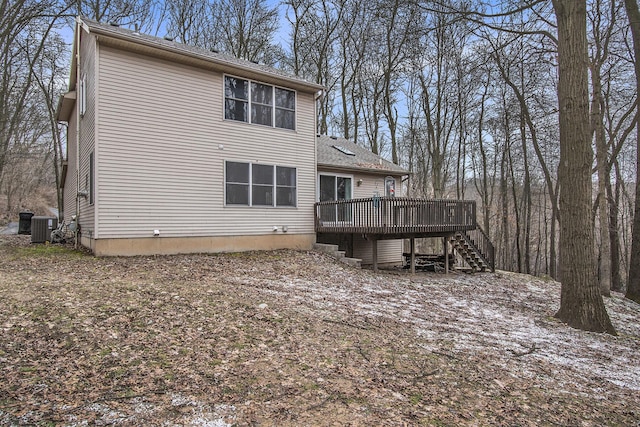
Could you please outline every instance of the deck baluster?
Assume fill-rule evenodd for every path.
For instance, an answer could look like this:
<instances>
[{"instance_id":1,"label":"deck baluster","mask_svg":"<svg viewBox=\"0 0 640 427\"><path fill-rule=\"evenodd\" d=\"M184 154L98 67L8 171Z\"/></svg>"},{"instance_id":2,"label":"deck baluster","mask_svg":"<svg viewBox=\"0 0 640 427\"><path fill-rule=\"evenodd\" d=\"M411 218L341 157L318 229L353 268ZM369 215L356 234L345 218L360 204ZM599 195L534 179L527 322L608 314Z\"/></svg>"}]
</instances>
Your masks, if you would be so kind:
<instances>
[{"instance_id":1,"label":"deck baluster","mask_svg":"<svg viewBox=\"0 0 640 427\"><path fill-rule=\"evenodd\" d=\"M316 232L337 233L356 233L377 235L381 238L394 238L409 237L416 234L433 235L444 235L476 228L475 214L476 210L475 201L459 200L437 200L383 197L323 202L318 202L315 207L316 225Z\"/></svg>"}]
</instances>

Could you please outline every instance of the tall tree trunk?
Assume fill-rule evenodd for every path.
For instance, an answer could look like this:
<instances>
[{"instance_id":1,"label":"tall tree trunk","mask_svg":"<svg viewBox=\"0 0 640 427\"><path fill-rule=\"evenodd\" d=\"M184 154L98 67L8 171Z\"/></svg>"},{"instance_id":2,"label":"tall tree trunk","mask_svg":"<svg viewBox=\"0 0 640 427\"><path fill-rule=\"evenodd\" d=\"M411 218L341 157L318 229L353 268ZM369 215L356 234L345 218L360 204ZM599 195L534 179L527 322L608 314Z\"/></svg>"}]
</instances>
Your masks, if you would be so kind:
<instances>
[{"instance_id":1,"label":"tall tree trunk","mask_svg":"<svg viewBox=\"0 0 640 427\"><path fill-rule=\"evenodd\" d=\"M462 80L463 82L463 71L461 66L459 65L457 69L457 82L458 80L457 91L458 127L458 142L456 168L456 197L459 199L464 199L465 195L466 144L466 110L468 107L464 98Z\"/></svg>"},{"instance_id":2,"label":"tall tree trunk","mask_svg":"<svg viewBox=\"0 0 640 427\"><path fill-rule=\"evenodd\" d=\"M524 257L523 261L524 267L524 273L529 274L531 273L530 262L530 251L531 241L530 237L531 233L531 213L532 209L531 182L527 151L527 147L526 128L524 115L524 110L521 106L520 123L520 135L522 147L522 156L524 171L524 176L522 200L523 224L523 237ZM525 83L521 82L523 88Z\"/></svg>"},{"instance_id":3,"label":"tall tree trunk","mask_svg":"<svg viewBox=\"0 0 640 427\"><path fill-rule=\"evenodd\" d=\"M553 0L558 29L558 51L559 79L558 88L560 135L560 161L559 170L560 192L559 206L561 214L560 231L561 305L556 317L573 327L590 331L615 333L602 299L595 275L594 236L590 218L592 199L591 169L593 162L593 153L590 140L589 123L588 63L586 29L586 0Z\"/></svg>"},{"instance_id":4,"label":"tall tree trunk","mask_svg":"<svg viewBox=\"0 0 640 427\"><path fill-rule=\"evenodd\" d=\"M508 86L512 89L514 94L518 100L520 107L521 117L523 117L529 131L531 142L543 173L553 211L550 241L550 263L552 267L550 270L552 278L557 279L556 265L555 230L555 222L561 218L558 203L558 188L554 185L551 172L548 166L539 143L537 135L537 131L532 118L523 93L520 89L511 79L508 74L507 69L503 63L497 51L493 56L503 79ZM530 197L525 194L522 199L531 201ZM514 202L517 208L517 200L514 195ZM523 149L526 154L526 146L523 145ZM522 127L520 131L524 134ZM522 272L520 266L518 271Z\"/></svg>"},{"instance_id":5,"label":"tall tree trunk","mask_svg":"<svg viewBox=\"0 0 640 427\"><path fill-rule=\"evenodd\" d=\"M522 260L521 240L520 223L521 225L518 203L518 199L516 191L516 181L514 173L513 162L511 155L511 150L508 151L512 193L513 199L513 204L515 219L515 228L516 226L515 235L516 252L517 268L517 273L523 273Z\"/></svg>"},{"instance_id":6,"label":"tall tree trunk","mask_svg":"<svg viewBox=\"0 0 640 427\"><path fill-rule=\"evenodd\" d=\"M613 189L610 181L608 181L606 187L607 196L609 200L609 222L610 226L609 231L611 258L611 290L619 292L622 291L622 281L620 263L621 263L620 254L620 239L618 225L618 209L620 201L620 185L616 182L615 191ZM616 162L616 178L619 173ZM620 177L618 182L621 182L622 177Z\"/></svg>"},{"instance_id":7,"label":"tall tree trunk","mask_svg":"<svg viewBox=\"0 0 640 427\"><path fill-rule=\"evenodd\" d=\"M636 124L637 135L636 140L637 145L636 150L637 155L636 166L635 206L632 233L632 244L627 291L625 296L634 301L640 303L640 119ZM636 88L636 98L640 89L640 9L639 11L637 0L625 0L625 6L629 21L632 35L635 60ZM638 103L636 99L636 108L639 108Z\"/></svg>"},{"instance_id":8,"label":"tall tree trunk","mask_svg":"<svg viewBox=\"0 0 640 427\"><path fill-rule=\"evenodd\" d=\"M531 238L532 195L531 194L531 177L528 159L528 153L526 129L526 105L523 101L520 106L520 133L522 149L524 172L523 194L522 201L523 205L524 227L524 273L531 274L530 258ZM524 63L518 67L520 86L524 95L527 89L525 79ZM524 48L521 37L520 42L520 54L523 56Z\"/></svg>"},{"instance_id":9,"label":"tall tree trunk","mask_svg":"<svg viewBox=\"0 0 640 427\"><path fill-rule=\"evenodd\" d=\"M476 186L480 194L482 203L483 219L483 231L488 235L490 235L490 209L489 190L488 163L486 150L484 146L484 121L486 102L489 86L488 82L486 83L480 102L480 108L478 120L478 140L481 158L482 176L481 187ZM490 80L490 74L487 75L487 80Z\"/></svg>"},{"instance_id":10,"label":"tall tree trunk","mask_svg":"<svg viewBox=\"0 0 640 427\"><path fill-rule=\"evenodd\" d=\"M599 250L598 265L598 278L602 295L610 297L611 281L611 257L609 229L608 199L606 193L606 184L609 179L609 175L607 170L608 162L608 149L603 121L604 117L602 94L602 87L600 75L600 65L595 62L599 60L597 58L591 66L592 99L591 106L592 128L595 138L598 181L598 203L596 207L598 214L598 225L599 237L598 246Z\"/></svg>"},{"instance_id":11,"label":"tall tree trunk","mask_svg":"<svg viewBox=\"0 0 640 427\"><path fill-rule=\"evenodd\" d=\"M507 163L508 162L507 151L510 150L509 138L509 134L505 132L505 144L501 159L500 168L501 177L500 180L500 194L502 210L502 221L501 225L502 231L502 263L501 268L509 270L511 268L511 264L509 256L511 252L509 249L510 240L509 231L509 213L508 192ZM507 116L504 123L508 123L508 112L504 112Z\"/></svg>"},{"instance_id":12,"label":"tall tree trunk","mask_svg":"<svg viewBox=\"0 0 640 427\"><path fill-rule=\"evenodd\" d=\"M352 79L346 79L346 67L343 67L340 79L340 92L341 96L342 116L342 137L348 140L352 138L350 133L351 125L347 93L349 88L353 81Z\"/></svg>"},{"instance_id":13,"label":"tall tree trunk","mask_svg":"<svg viewBox=\"0 0 640 427\"><path fill-rule=\"evenodd\" d=\"M558 217L557 217L555 209L552 209L551 222L550 232L549 239L549 275L553 278L557 280L558 278L558 259L556 241L557 241L556 237Z\"/></svg>"}]
</instances>

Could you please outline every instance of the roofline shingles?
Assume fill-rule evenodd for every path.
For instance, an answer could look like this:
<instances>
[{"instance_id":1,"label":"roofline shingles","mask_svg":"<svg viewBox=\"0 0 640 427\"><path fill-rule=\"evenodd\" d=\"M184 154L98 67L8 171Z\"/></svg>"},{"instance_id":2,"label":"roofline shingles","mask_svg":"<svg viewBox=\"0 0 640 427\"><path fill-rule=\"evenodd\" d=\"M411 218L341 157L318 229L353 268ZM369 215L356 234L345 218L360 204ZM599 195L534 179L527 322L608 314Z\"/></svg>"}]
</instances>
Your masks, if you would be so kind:
<instances>
[{"instance_id":1,"label":"roofline shingles","mask_svg":"<svg viewBox=\"0 0 640 427\"><path fill-rule=\"evenodd\" d=\"M177 54L191 57L222 66L250 72L302 86L316 92L324 89L323 86L269 66L237 58L227 54L212 51L202 48L172 41L138 32L134 30L101 23L84 17L79 17L80 23L85 25L90 33L110 37Z\"/></svg>"}]
</instances>

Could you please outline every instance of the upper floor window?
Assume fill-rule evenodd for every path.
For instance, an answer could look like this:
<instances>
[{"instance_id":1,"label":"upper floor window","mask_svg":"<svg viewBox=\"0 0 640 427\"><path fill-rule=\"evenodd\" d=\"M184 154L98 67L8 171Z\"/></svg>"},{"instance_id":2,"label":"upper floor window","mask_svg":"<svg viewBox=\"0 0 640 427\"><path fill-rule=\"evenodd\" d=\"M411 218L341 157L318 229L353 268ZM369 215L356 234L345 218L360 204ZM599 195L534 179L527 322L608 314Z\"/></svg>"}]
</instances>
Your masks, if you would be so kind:
<instances>
[{"instance_id":1,"label":"upper floor window","mask_svg":"<svg viewBox=\"0 0 640 427\"><path fill-rule=\"evenodd\" d=\"M275 126L280 128L291 129L295 129L295 92L288 90L279 88L275 88Z\"/></svg>"},{"instance_id":2,"label":"upper floor window","mask_svg":"<svg viewBox=\"0 0 640 427\"><path fill-rule=\"evenodd\" d=\"M231 76L224 76L225 96L225 119L241 121L268 126L295 130L295 95L294 91Z\"/></svg>"}]
</instances>

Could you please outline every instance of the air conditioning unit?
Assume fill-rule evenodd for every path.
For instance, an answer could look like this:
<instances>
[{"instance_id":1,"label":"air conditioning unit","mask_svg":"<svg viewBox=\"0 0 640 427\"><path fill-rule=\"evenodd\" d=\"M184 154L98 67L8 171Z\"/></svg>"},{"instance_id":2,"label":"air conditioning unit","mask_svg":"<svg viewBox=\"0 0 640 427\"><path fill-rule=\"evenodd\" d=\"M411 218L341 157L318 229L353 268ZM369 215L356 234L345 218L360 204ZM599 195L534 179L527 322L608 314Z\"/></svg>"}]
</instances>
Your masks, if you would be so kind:
<instances>
[{"instance_id":1,"label":"air conditioning unit","mask_svg":"<svg viewBox=\"0 0 640 427\"><path fill-rule=\"evenodd\" d=\"M56 229L58 221L56 217L33 216L31 219L31 243L43 243L51 241L51 234L52 230Z\"/></svg>"}]
</instances>

